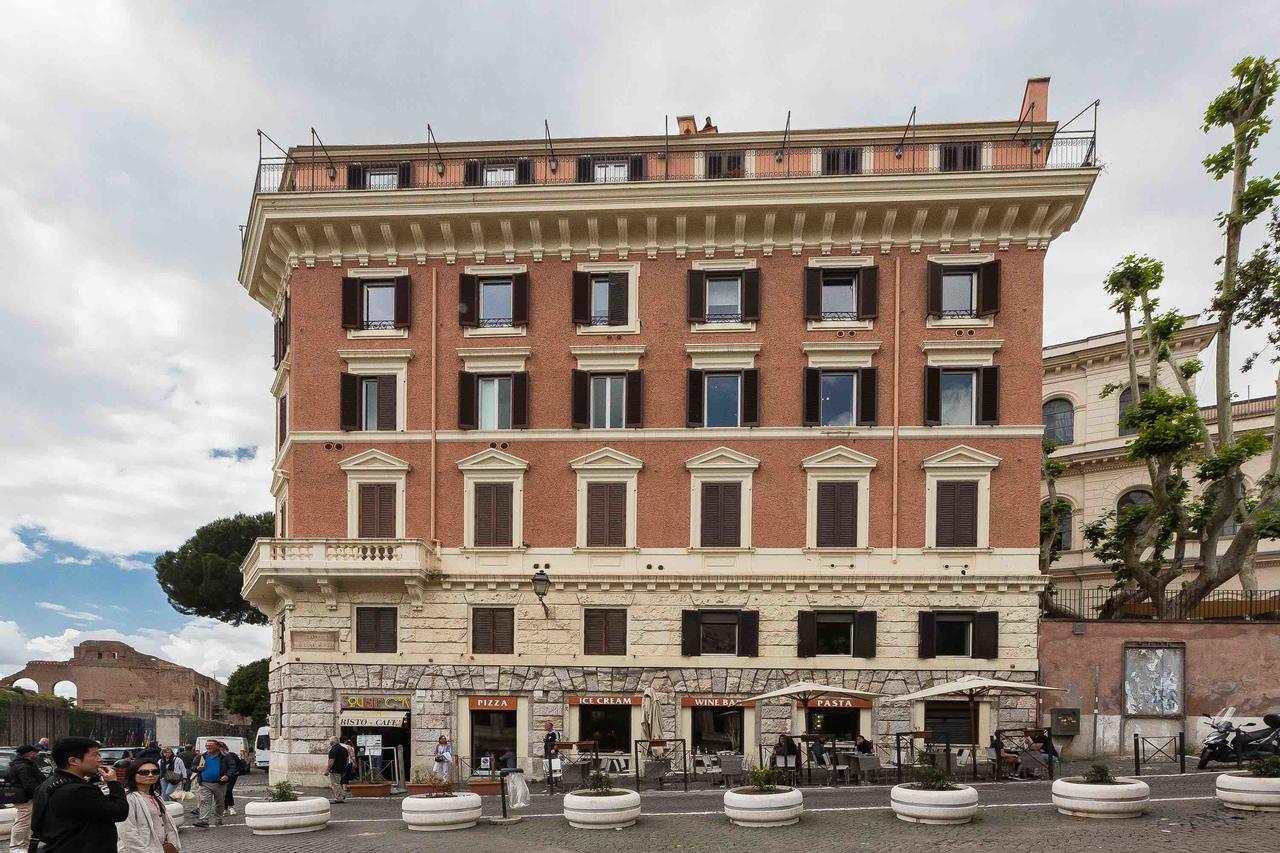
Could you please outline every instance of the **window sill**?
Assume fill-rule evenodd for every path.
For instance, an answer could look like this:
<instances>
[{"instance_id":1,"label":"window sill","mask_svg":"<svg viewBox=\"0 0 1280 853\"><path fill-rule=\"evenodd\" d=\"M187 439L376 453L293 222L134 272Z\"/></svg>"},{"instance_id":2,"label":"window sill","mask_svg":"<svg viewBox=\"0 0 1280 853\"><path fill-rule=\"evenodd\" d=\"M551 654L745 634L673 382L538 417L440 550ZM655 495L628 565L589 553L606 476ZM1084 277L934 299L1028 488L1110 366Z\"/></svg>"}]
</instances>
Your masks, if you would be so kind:
<instances>
[{"instance_id":1,"label":"window sill","mask_svg":"<svg viewBox=\"0 0 1280 853\"><path fill-rule=\"evenodd\" d=\"M994 316L963 318L939 318L930 316L926 318L926 328L989 328L994 326Z\"/></svg>"},{"instance_id":2,"label":"window sill","mask_svg":"<svg viewBox=\"0 0 1280 853\"><path fill-rule=\"evenodd\" d=\"M634 546L617 547L613 546L576 546L571 551L576 554L616 554L639 553L639 548Z\"/></svg>"},{"instance_id":3,"label":"window sill","mask_svg":"<svg viewBox=\"0 0 1280 853\"><path fill-rule=\"evenodd\" d=\"M576 325L577 335L619 335L624 334L631 335L640 333L640 325L638 321L633 321L625 325L584 325L580 324Z\"/></svg>"},{"instance_id":4,"label":"window sill","mask_svg":"<svg viewBox=\"0 0 1280 853\"><path fill-rule=\"evenodd\" d=\"M802 549L802 553L818 556L853 554L870 554L874 552L873 548L866 546L838 547L825 547L813 546Z\"/></svg>"},{"instance_id":5,"label":"window sill","mask_svg":"<svg viewBox=\"0 0 1280 853\"><path fill-rule=\"evenodd\" d=\"M363 429L355 430L348 430L344 431L347 436L359 438L369 438L404 432L404 428L399 427L392 429L382 430L384 429L370 430Z\"/></svg>"},{"instance_id":6,"label":"window sill","mask_svg":"<svg viewBox=\"0 0 1280 853\"><path fill-rule=\"evenodd\" d=\"M747 322L705 323L690 323L690 329L691 333L739 333L756 331L757 322L753 321Z\"/></svg>"},{"instance_id":7,"label":"window sill","mask_svg":"<svg viewBox=\"0 0 1280 853\"><path fill-rule=\"evenodd\" d=\"M525 336L527 332L527 326L510 326L506 327L463 327L463 338L503 337Z\"/></svg>"},{"instance_id":8,"label":"window sill","mask_svg":"<svg viewBox=\"0 0 1280 853\"><path fill-rule=\"evenodd\" d=\"M807 320L807 329L811 331L832 330L844 330L865 331L872 330L875 322L871 320Z\"/></svg>"},{"instance_id":9,"label":"window sill","mask_svg":"<svg viewBox=\"0 0 1280 853\"><path fill-rule=\"evenodd\" d=\"M978 546L970 547L964 546L946 547L936 546L927 546L923 549L925 553L943 555L951 554L962 555L967 555L987 553L994 553L994 549L989 546Z\"/></svg>"},{"instance_id":10,"label":"window sill","mask_svg":"<svg viewBox=\"0 0 1280 853\"><path fill-rule=\"evenodd\" d=\"M500 554L523 553L528 549L523 546L473 546L460 547L459 551L464 554Z\"/></svg>"},{"instance_id":11,"label":"window sill","mask_svg":"<svg viewBox=\"0 0 1280 853\"><path fill-rule=\"evenodd\" d=\"M409 332L408 328L399 328L397 329L369 329L365 330L351 329L346 330L348 340L367 339L404 339L409 336Z\"/></svg>"},{"instance_id":12,"label":"window sill","mask_svg":"<svg viewBox=\"0 0 1280 853\"><path fill-rule=\"evenodd\" d=\"M743 547L723 547L701 546L692 546L687 549L688 553L709 554L731 554L754 553L755 549L749 546Z\"/></svg>"}]
</instances>

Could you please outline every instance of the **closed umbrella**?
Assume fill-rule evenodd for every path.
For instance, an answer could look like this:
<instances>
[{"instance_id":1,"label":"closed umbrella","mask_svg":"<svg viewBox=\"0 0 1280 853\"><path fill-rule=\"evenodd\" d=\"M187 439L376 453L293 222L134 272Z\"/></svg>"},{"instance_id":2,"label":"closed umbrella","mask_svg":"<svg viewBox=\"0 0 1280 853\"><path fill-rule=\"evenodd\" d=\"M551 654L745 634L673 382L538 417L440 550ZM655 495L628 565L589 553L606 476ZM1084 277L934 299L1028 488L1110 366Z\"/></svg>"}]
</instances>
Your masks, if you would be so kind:
<instances>
[{"instance_id":1,"label":"closed umbrella","mask_svg":"<svg viewBox=\"0 0 1280 853\"><path fill-rule=\"evenodd\" d=\"M650 687L646 687L642 695L642 729L646 740L662 740L661 707L656 692Z\"/></svg>"}]
</instances>

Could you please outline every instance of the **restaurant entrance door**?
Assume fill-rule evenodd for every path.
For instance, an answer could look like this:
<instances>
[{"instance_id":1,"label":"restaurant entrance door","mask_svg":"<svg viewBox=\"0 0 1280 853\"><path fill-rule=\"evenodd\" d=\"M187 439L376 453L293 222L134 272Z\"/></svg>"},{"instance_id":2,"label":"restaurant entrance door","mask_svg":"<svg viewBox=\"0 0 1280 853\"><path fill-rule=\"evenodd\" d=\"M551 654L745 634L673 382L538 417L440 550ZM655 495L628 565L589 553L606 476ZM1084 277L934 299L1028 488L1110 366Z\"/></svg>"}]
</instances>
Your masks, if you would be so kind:
<instances>
[{"instance_id":1,"label":"restaurant entrance door","mask_svg":"<svg viewBox=\"0 0 1280 853\"><path fill-rule=\"evenodd\" d=\"M470 756L472 763L471 773L495 773L500 769L517 767L517 712L513 710L481 710L471 709L470 714L470 729L471 733Z\"/></svg>"},{"instance_id":2,"label":"restaurant entrance door","mask_svg":"<svg viewBox=\"0 0 1280 853\"><path fill-rule=\"evenodd\" d=\"M346 710L341 713L339 735L343 742L355 743L362 770L367 767L376 776L392 781L397 779L395 763L398 759L403 762L401 780L412 779L411 716L408 712L377 710L368 711Z\"/></svg>"},{"instance_id":3,"label":"restaurant entrance door","mask_svg":"<svg viewBox=\"0 0 1280 853\"><path fill-rule=\"evenodd\" d=\"M632 733L631 729L632 709L631 705L579 705L579 739L597 741L597 749L601 752L630 752L632 745Z\"/></svg>"},{"instance_id":4,"label":"restaurant entrance door","mask_svg":"<svg viewBox=\"0 0 1280 853\"><path fill-rule=\"evenodd\" d=\"M859 732L859 724L860 710L855 708L808 708L807 713L807 733L821 736L828 739L853 740Z\"/></svg>"}]
</instances>

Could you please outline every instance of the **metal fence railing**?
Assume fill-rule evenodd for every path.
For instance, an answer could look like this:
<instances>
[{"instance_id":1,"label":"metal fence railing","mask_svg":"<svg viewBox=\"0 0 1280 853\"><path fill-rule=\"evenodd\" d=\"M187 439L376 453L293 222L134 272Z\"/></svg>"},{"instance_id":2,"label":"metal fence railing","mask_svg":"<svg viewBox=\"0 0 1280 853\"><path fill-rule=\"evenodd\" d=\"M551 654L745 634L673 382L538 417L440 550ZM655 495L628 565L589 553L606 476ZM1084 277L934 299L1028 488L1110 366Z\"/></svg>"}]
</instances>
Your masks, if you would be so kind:
<instances>
[{"instance_id":1,"label":"metal fence railing","mask_svg":"<svg viewBox=\"0 0 1280 853\"><path fill-rule=\"evenodd\" d=\"M1162 609L1149 599L1122 604L1109 618L1118 620L1205 621L1280 621L1280 590L1228 590L1218 589L1210 592L1198 602L1188 603L1178 600L1176 591L1168 593ZM1103 609L1114 593L1105 589L1053 589L1046 594L1054 609L1049 617L1087 621L1099 619Z\"/></svg>"}]
</instances>

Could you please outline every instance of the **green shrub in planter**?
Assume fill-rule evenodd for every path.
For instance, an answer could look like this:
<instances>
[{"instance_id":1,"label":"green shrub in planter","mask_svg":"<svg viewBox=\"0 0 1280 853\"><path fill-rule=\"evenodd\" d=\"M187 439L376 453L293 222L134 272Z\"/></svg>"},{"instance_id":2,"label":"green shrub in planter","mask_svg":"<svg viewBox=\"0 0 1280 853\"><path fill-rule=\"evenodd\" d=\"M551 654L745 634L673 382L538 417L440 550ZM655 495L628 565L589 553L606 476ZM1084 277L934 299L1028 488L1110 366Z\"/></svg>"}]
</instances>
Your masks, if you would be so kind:
<instances>
[{"instance_id":1,"label":"green shrub in planter","mask_svg":"<svg viewBox=\"0 0 1280 853\"><path fill-rule=\"evenodd\" d=\"M1249 771L1255 776L1265 778L1280 778L1280 755L1273 755L1266 758L1251 762L1248 766Z\"/></svg>"},{"instance_id":2,"label":"green shrub in planter","mask_svg":"<svg viewBox=\"0 0 1280 853\"><path fill-rule=\"evenodd\" d=\"M1088 784L1117 784L1117 780L1108 767L1103 764L1093 764L1081 777L1081 781Z\"/></svg>"},{"instance_id":3,"label":"green shrub in planter","mask_svg":"<svg viewBox=\"0 0 1280 853\"><path fill-rule=\"evenodd\" d=\"M291 783L287 781L282 781L269 787L268 799L273 802L294 802L299 799L297 791Z\"/></svg>"}]
</instances>

